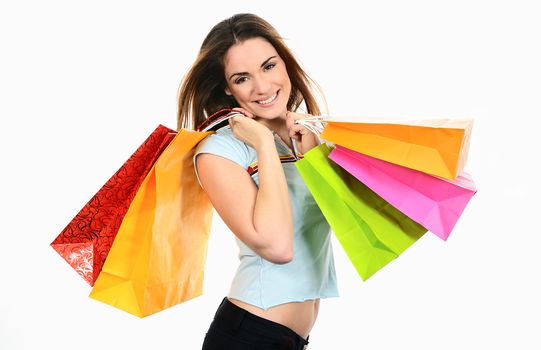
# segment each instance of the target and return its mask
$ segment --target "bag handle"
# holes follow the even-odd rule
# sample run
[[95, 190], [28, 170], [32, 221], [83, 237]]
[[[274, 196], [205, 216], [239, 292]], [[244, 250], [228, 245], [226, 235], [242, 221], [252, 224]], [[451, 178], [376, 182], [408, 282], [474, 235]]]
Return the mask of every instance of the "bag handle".
[[321, 115], [319, 116], [311, 116], [306, 118], [300, 119], [295, 120], [295, 124], [298, 124], [303, 126], [317, 136], [319, 136], [323, 131], [325, 127], [323, 124], [325, 122], [324, 119], [328, 119], [330, 117]]
[[[196, 131], [206, 132], [212, 129], [233, 117], [239, 115], [244, 115], [241, 112], [225, 108], [217, 111], [210, 116], [199, 125], [196, 129]], [[319, 116], [312, 116], [305, 118], [296, 120], [295, 123], [303, 126], [316, 135], [319, 144], [323, 143], [320, 136], [324, 129], [324, 119], [328, 119], [330, 117], [321, 115]], [[298, 154], [298, 147], [295, 139], [292, 138], [293, 149], [295, 154]]]
[[[319, 116], [312, 116], [296, 120], [295, 120], [294, 124], [298, 124], [303, 126], [311, 132], [315, 134], [318, 144], [321, 144], [325, 142], [320, 138], [320, 135], [323, 131], [325, 127], [322, 123], [325, 123], [324, 119], [328, 119], [328, 116], [321, 115]], [[292, 138], [292, 142], [295, 153], [298, 153], [298, 146], [296, 140]]]
[[235, 116], [239, 115], [243, 115], [241, 112], [230, 109], [221, 109], [214, 113], [206, 119], [198, 126], [197, 125], [196, 131], [201, 131], [203, 132], [211, 130], [215, 127], [221, 124], [225, 121]]

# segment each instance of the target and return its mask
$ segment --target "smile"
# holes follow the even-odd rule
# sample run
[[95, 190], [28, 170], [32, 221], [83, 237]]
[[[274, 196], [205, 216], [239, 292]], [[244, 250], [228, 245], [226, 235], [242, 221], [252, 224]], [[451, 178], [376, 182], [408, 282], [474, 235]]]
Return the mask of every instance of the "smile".
[[274, 95], [269, 98], [265, 100], [261, 100], [255, 101], [257, 103], [261, 105], [264, 105], [272, 103], [277, 97], [279, 92], [279, 91], [274, 94]]

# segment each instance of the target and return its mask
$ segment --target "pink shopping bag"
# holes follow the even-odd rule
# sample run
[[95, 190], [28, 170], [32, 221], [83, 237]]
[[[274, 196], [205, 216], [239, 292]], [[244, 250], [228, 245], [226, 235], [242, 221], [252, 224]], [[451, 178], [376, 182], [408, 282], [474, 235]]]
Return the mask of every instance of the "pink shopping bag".
[[455, 180], [445, 179], [371, 157], [336, 144], [335, 149], [330, 153], [329, 157], [392, 205], [406, 215], [444, 240], [446, 240], [472, 196], [477, 192], [472, 177], [463, 171]]

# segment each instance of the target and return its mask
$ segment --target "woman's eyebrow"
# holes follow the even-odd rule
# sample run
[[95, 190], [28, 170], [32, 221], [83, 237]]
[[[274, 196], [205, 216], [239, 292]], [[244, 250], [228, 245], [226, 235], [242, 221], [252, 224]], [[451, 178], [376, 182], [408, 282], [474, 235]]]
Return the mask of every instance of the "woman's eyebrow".
[[[276, 56], [272, 56], [270, 57], [263, 62], [260, 67], [262, 68], [263, 67], [268, 63], [268, 61], [272, 59], [273, 58], [278, 57]], [[237, 75], [241, 75], [250, 74], [247, 72], [238, 72], [240, 73], [235, 73], [230, 76], [229, 81], [233, 76]]]

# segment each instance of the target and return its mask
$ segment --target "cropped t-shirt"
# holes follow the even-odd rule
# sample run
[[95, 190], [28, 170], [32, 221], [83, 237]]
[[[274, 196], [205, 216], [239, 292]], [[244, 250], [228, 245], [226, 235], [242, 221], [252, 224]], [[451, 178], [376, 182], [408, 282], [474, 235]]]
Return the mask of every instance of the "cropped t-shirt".
[[[312, 299], [334, 297], [339, 297], [332, 249], [330, 228], [313, 197], [307, 188], [294, 163], [301, 155], [295, 155], [277, 134], [273, 132], [277, 149], [287, 182], [294, 221], [294, 257], [288, 264], [275, 264], [259, 256], [235, 236], [239, 251], [239, 265], [229, 290], [228, 297], [240, 300], [265, 310], [273, 306], [289, 302], [299, 302]], [[256, 150], [234, 136], [230, 127], [226, 125], [200, 142], [196, 148], [193, 160], [201, 153], [209, 153], [223, 157], [238, 164], [249, 172], [254, 182], [258, 187], [257, 156]]]

